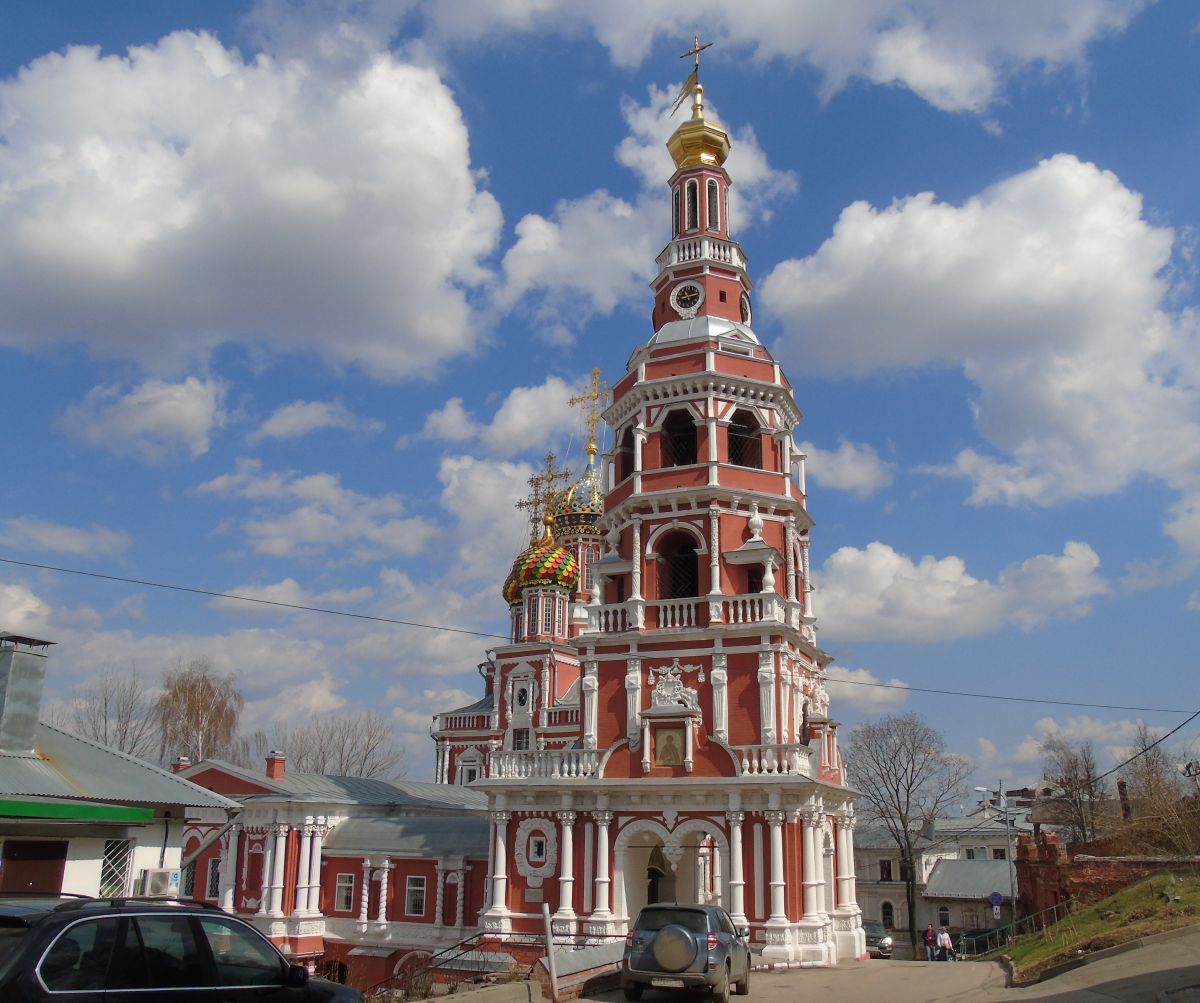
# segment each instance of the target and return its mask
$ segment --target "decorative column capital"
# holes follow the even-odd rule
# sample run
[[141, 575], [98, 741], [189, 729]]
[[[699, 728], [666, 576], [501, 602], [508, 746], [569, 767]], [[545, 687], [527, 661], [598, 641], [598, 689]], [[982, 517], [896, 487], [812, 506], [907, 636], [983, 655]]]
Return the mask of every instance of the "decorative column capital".
[[768, 810], [763, 812], [764, 819], [773, 827], [777, 827], [782, 825], [786, 818], [786, 812], [782, 810]]
[[489, 812], [490, 819], [493, 823], [502, 824], [506, 823], [511, 820], [512, 812], [503, 810]]
[[575, 811], [568, 810], [556, 812], [556, 816], [561, 823], [565, 826], [573, 826], [575, 822], [577, 815]]
[[607, 826], [613, 821], [614, 813], [610, 810], [598, 810], [590, 812], [593, 819], [599, 826]]
[[728, 823], [732, 826], [741, 826], [744, 821], [746, 812], [739, 810], [726, 811], [725, 817]]
[[801, 816], [804, 824], [814, 830], [819, 828], [824, 824], [825, 816], [823, 812], [818, 810], [813, 810], [809, 811], [804, 811]]

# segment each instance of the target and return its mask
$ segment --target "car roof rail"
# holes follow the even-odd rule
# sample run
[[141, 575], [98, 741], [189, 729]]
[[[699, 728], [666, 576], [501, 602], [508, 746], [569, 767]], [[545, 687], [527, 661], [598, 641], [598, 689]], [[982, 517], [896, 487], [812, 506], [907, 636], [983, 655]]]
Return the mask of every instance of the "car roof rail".
[[55, 907], [55, 911], [83, 910], [89, 907], [105, 907], [120, 908], [130, 905], [144, 906], [151, 905], [160, 905], [170, 907], [202, 908], [206, 910], [223, 912], [218, 904], [191, 898], [169, 898], [158, 896], [120, 896], [104, 898], [85, 897], [64, 902]]

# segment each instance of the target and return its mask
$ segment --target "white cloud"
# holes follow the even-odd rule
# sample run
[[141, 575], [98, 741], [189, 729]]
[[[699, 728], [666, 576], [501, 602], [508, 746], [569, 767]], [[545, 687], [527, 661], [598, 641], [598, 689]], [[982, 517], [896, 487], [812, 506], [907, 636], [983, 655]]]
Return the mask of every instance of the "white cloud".
[[247, 436], [247, 442], [258, 442], [265, 438], [286, 439], [295, 439], [321, 429], [331, 428], [354, 431], [377, 432], [382, 430], [383, 424], [377, 420], [359, 418], [352, 413], [339, 401], [326, 402], [298, 400], [276, 409], [257, 429]]
[[[443, 407], [431, 413], [427, 416], [419, 437], [454, 442], [462, 442], [478, 436], [479, 428], [472, 415], [464, 406], [463, 399], [459, 397], [449, 398]], [[407, 445], [412, 437], [402, 436], [396, 445], [400, 446]]]
[[44, 550], [80, 556], [118, 556], [129, 547], [130, 538], [128, 533], [95, 525], [88, 529], [63, 525], [31, 517], [16, 517], [5, 520], [0, 526], [0, 544], [11, 547], [26, 549]]
[[[720, 0], [697, 0], [688, 7], [689, 24], [705, 25], [706, 36], [719, 44], [708, 58], [742, 60], [748, 55], [758, 64], [775, 59], [811, 64], [822, 75], [822, 94], [828, 99], [854, 79], [908, 88], [936, 107], [949, 111], [981, 111], [998, 100], [1006, 78], [1031, 68], [1046, 71], [1081, 67], [1088, 44], [1122, 30], [1145, 5], [1145, 0], [1075, 0], [1071, 3], [946, 4], [935, 0], [877, 0], [849, 5], [839, 0], [814, 0], [799, 6], [791, 0], [766, 0], [734, 6]], [[532, 0], [504, 3], [469, 0], [457, 4], [429, 3], [424, 9], [436, 35], [473, 45], [503, 32], [528, 32], [556, 28], [570, 33], [591, 29], [619, 65], [634, 66], [645, 60], [658, 38], [681, 39], [678, 9], [668, 4], [580, 4], [565, 0]]]
[[924, 643], [983, 635], [1014, 625], [1027, 630], [1053, 618], [1082, 616], [1089, 610], [1088, 599], [1110, 592], [1106, 581], [1098, 574], [1099, 558], [1087, 544], [1068, 542], [1061, 555], [1038, 555], [1004, 569], [993, 583], [972, 576], [959, 556], [938, 558], [928, 555], [917, 562], [882, 543], [875, 541], [862, 550], [845, 546], [830, 556], [816, 579], [821, 624], [826, 633], [841, 640], [899, 640]]
[[450, 581], [460, 580], [494, 584], [496, 597], [509, 567], [516, 556], [529, 542], [529, 523], [525, 514], [515, 508], [516, 502], [525, 497], [534, 468], [529, 464], [451, 455], [442, 460], [438, 475], [443, 485], [442, 506], [457, 518], [459, 525], [455, 538], [464, 542], [457, 548], [455, 570], [448, 577]]
[[265, 613], [276, 612], [282, 615], [290, 612], [284, 607], [273, 608], [266, 603], [277, 603], [289, 606], [313, 606], [338, 609], [356, 606], [374, 597], [374, 590], [368, 586], [334, 589], [318, 593], [310, 592], [302, 587], [292, 578], [288, 577], [278, 582], [266, 585], [238, 585], [223, 590], [228, 594], [262, 602], [247, 602], [240, 599], [215, 598], [211, 605], [223, 612], [246, 616], [261, 616]]
[[949, 463], [924, 466], [923, 471], [969, 479], [972, 503], [1049, 504], [1118, 492], [1139, 476], [1156, 477], [1182, 494], [1165, 527], [1186, 550], [1200, 540], [1200, 399], [1193, 376], [1200, 324], [1193, 313], [1167, 310], [1173, 231], [1146, 221], [1140, 195], [1124, 187], [1115, 175], [1062, 153], [995, 185], [958, 207], [938, 202], [930, 192], [904, 199], [882, 210], [858, 202], [844, 210], [831, 236], [810, 258], [781, 263], [763, 282], [761, 299], [785, 324], [778, 353], [827, 375], [862, 375], [890, 368], [957, 366], [975, 385], [976, 429], [993, 451], [963, 450]]
[[0, 186], [8, 195], [0, 205], [0, 299], [5, 305], [0, 344], [28, 347], [84, 340], [95, 354], [135, 359], [150, 367], [178, 366], [229, 340], [318, 355], [383, 379], [430, 373], [444, 360], [472, 349], [483, 326], [468, 299], [490, 279], [486, 260], [497, 245], [502, 213], [471, 167], [467, 129], [453, 95], [433, 69], [407, 64], [383, 50], [336, 67], [260, 54], [249, 62], [208, 34], [179, 31], [120, 56], [81, 46], [41, 57], [0, 85]]
[[801, 452], [807, 455], [805, 466], [806, 474], [819, 482], [822, 487], [851, 492], [860, 497], [867, 497], [891, 483], [893, 479], [893, 465], [881, 460], [873, 447], [868, 443], [856, 444], [843, 439], [835, 451], [823, 450], [807, 441], [798, 444]]
[[50, 606], [23, 583], [0, 583], [0, 629], [13, 633], [34, 636], [44, 636], [46, 631], [51, 612]]
[[147, 379], [125, 395], [115, 386], [94, 387], [80, 403], [68, 407], [59, 420], [64, 431], [78, 439], [120, 455], [134, 455], [147, 462], [160, 463], [185, 448], [193, 459], [208, 452], [212, 431], [226, 420], [221, 408], [225, 390], [220, 381], [189, 377], [178, 384], [155, 379]]
[[836, 706], [849, 706], [870, 712], [876, 712], [902, 705], [907, 699], [908, 684], [895, 677], [884, 682], [867, 669], [854, 669], [832, 664], [827, 670], [827, 687], [832, 703]]
[[431, 523], [418, 517], [402, 518], [404, 506], [400, 498], [390, 494], [368, 496], [343, 487], [338, 476], [329, 474], [263, 473], [260, 462], [242, 458], [232, 474], [221, 475], [199, 486], [199, 492], [230, 498], [240, 498], [254, 502], [254, 513], [240, 524], [254, 552], [275, 557], [314, 557], [335, 549], [339, 556], [359, 560], [370, 560], [393, 555], [412, 555], [423, 551], [435, 531]]
[[1015, 763], [1040, 763], [1043, 757], [1042, 746], [1048, 738], [1058, 738], [1072, 745], [1090, 741], [1097, 752], [1098, 764], [1103, 770], [1124, 758], [1122, 754], [1136, 738], [1139, 722], [1131, 719], [1105, 721], [1084, 714], [1070, 717], [1064, 723], [1051, 716], [1042, 718], [1035, 722], [1032, 733], [1018, 743], [1011, 758]]

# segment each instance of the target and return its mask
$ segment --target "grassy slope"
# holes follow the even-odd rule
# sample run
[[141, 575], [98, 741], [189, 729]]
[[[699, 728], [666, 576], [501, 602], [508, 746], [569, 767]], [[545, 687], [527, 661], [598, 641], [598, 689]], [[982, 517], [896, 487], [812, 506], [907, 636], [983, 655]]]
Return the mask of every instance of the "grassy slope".
[[1164, 875], [1149, 878], [1097, 903], [1079, 908], [1065, 919], [1040, 934], [1021, 937], [1000, 951], [1012, 957], [1015, 981], [1024, 982], [1034, 979], [1047, 968], [1105, 948], [1116, 946], [1149, 935], [1200, 922], [1200, 876]]

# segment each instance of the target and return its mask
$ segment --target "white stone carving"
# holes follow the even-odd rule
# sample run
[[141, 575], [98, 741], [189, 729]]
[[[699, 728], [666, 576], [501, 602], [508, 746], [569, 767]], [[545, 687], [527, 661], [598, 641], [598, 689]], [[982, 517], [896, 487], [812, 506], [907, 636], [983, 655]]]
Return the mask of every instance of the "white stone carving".
[[660, 669], [657, 683], [654, 679], [654, 669], [650, 668], [647, 681], [652, 686], [651, 703], [653, 707], [674, 707], [681, 706], [695, 710], [700, 709], [697, 689], [683, 685], [682, 677], [684, 673], [699, 670], [699, 681], [704, 682], [704, 671], [702, 665], [681, 665], [677, 657], [671, 665]]
[[[540, 887], [543, 881], [555, 873], [558, 857], [556, 828], [552, 820], [539, 817], [521, 819], [516, 828], [514, 858], [519, 874], [528, 879], [529, 887]], [[528, 847], [530, 839], [535, 833], [545, 838], [545, 860], [540, 862], [530, 861], [528, 857]]]

